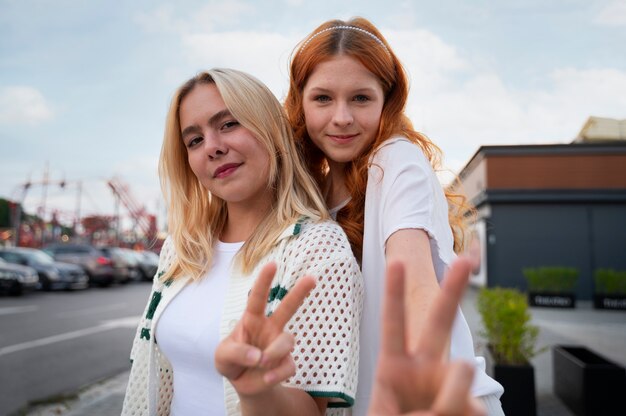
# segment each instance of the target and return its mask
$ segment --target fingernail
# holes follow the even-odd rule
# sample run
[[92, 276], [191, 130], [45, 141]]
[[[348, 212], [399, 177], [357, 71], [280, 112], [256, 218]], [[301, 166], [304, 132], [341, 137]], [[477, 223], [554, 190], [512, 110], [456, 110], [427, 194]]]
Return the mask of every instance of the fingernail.
[[268, 384], [273, 384], [275, 381], [276, 377], [274, 372], [269, 372], [264, 375], [264, 381]]
[[261, 351], [257, 349], [250, 349], [247, 354], [247, 358], [250, 364], [256, 364], [260, 361], [261, 357]]

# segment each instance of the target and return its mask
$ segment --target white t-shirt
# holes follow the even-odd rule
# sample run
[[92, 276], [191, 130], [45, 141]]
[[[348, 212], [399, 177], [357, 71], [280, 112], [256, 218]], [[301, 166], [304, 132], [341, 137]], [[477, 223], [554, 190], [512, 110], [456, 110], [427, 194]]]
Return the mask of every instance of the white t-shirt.
[[173, 394], [171, 409], [171, 416], [196, 415], [225, 415], [223, 378], [216, 370], [214, 364], [215, 351], [220, 341], [220, 324], [224, 301], [226, 296], [233, 258], [244, 242], [232, 243], [217, 242], [215, 247], [212, 267], [201, 279], [186, 285], [164, 310], [156, 326], [156, 341], [174, 369]]
[[[314, 397], [327, 397], [330, 401], [326, 415], [349, 414], [356, 395], [359, 348], [359, 326], [362, 309], [363, 283], [359, 267], [353, 255], [345, 233], [337, 223], [300, 217], [284, 228], [269, 251], [249, 272], [233, 266], [230, 274], [220, 320], [220, 338], [228, 336], [241, 317], [247, 304], [249, 292], [264, 265], [268, 262], [276, 262], [278, 269], [273, 281], [267, 301], [266, 314], [274, 313], [281, 304], [281, 300], [303, 275], [317, 276], [317, 285], [284, 328], [295, 336], [296, 347], [291, 351], [297, 372], [282, 385], [302, 389]], [[190, 276], [182, 273], [165, 281], [162, 276], [178, 263], [173, 239], [169, 236], [163, 243], [150, 297], [139, 322], [130, 356], [132, 364], [122, 410], [123, 416], [169, 416], [174, 388], [175, 371], [156, 339], [163, 340], [157, 329], [164, 312], [192, 280]], [[240, 416], [239, 398], [231, 383], [223, 379], [224, 401], [227, 415]]]
[[[388, 238], [395, 232], [402, 229], [424, 229], [429, 235], [433, 263], [437, 278], [440, 282], [448, 266], [454, 258], [453, 238], [448, 219], [448, 205], [441, 185], [429, 162], [419, 147], [404, 138], [394, 138], [384, 142], [374, 155], [368, 173], [365, 204], [362, 274], [364, 279], [365, 291], [360, 338], [360, 353], [359, 376], [354, 415], [365, 415], [370, 400], [381, 337], [380, 327], [385, 270], [385, 245]], [[460, 308], [452, 330], [450, 354], [452, 358], [463, 358], [477, 365], [472, 390], [474, 396], [493, 394], [501, 396], [503, 387], [484, 372], [484, 358], [475, 356], [471, 333]]]

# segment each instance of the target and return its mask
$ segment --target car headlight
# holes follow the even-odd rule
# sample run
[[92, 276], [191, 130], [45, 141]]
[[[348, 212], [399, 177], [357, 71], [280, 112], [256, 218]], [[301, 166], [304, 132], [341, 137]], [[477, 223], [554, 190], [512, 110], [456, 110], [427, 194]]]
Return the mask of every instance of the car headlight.
[[24, 275], [21, 274], [13, 271], [7, 271], [4, 275], [6, 280], [7, 279], [12, 280], [16, 280], [21, 283], [22, 282], [24, 281]]

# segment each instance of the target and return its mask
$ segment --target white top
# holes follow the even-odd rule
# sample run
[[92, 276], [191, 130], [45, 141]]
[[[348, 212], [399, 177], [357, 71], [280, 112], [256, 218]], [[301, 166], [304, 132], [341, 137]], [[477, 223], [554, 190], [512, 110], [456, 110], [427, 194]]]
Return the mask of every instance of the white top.
[[[433, 262], [438, 281], [442, 280], [445, 270], [454, 258], [453, 238], [448, 219], [448, 205], [441, 185], [429, 162], [419, 147], [402, 137], [391, 139], [383, 143], [373, 156], [369, 170], [366, 190], [362, 271], [365, 287], [364, 309], [361, 328], [359, 377], [355, 411], [355, 415], [365, 415], [370, 398], [381, 337], [380, 328], [382, 300], [384, 292], [385, 261], [385, 245], [388, 238], [395, 232], [402, 229], [424, 229], [429, 235]], [[452, 358], [464, 358], [476, 364], [476, 372], [471, 392], [476, 396], [493, 394], [502, 395], [503, 387], [486, 374], [483, 357], [475, 357], [471, 334], [460, 307], [452, 330], [450, 354]]]
[[161, 350], [172, 366], [174, 372], [173, 385], [174, 392], [171, 407], [171, 416], [198, 415], [213, 415], [218, 416], [225, 415], [223, 379], [214, 366], [215, 351], [220, 341], [220, 321], [233, 259], [239, 249], [243, 246], [244, 242], [232, 243], [217, 242], [214, 248], [213, 264], [211, 268], [200, 280], [191, 282], [183, 288], [164, 311], [156, 327], [155, 336]]
[[[294, 334], [296, 345], [292, 353], [297, 373], [282, 384], [303, 390], [314, 397], [327, 397], [330, 401], [326, 415], [348, 414], [343, 407], [354, 404], [358, 372], [359, 344], [359, 325], [362, 309], [363, 285], [361, 274], [345, 234], [339, 225], [330, 221], [315, 222], [303, 219], [284, 230], [270, 251], [249, 274], [244, 274], [235, 266], [230, 274], [219, 324], [220, 339], [229, 334], [240, 318], [247, 303], [248, 294], [261, 268], [270, 261], [275, 261], [278, 267], [268, 298], [267, 314], [274, 312], [285, 295], [294, 285], [298, 278], [307, 274], [317, 277], [317, 284], [285, 328]], [[171, 238], [167, 238], [163, 245], [150, 299], [140, 320], [131, 352], [132, 365], [121, 416], [169, 415], [172, 403], [174, 370], [161, 348], [163, 337], [159, 332], [159, 345], [155, 341], [154, 332], [167, 309], [191, 281], [190, 276], [180, 276], [165, 283], [160, 277], [177, 260]], [[224, 403], [227, 415], [240, 415], [238, 396], [229, 381], [223, 378]]]

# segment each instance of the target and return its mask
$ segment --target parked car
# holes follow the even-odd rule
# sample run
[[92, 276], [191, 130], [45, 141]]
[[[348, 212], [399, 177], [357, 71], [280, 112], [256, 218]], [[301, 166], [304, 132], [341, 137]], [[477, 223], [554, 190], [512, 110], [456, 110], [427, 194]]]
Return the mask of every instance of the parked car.
[[39, 287], [39, 278], [36, 271], [32, 267], [18, 265], [6, 262], [0, 257], [0, 292], [7, 293], [10, 295], [18, 296], [23, 294], [23, 293], [35, 290]]
[[116, 277], [115, 271], [111, 260], [105, 256], [100, 250], [89, 244], [71, 243], [57, 243], [46, 246], [44, 250], [53, 256], [55, 260], [75, 264], [80, 266], [86, 271], [91, 285], [107, 286], [111, 284], [115, 281]]
[[6, 261], [15, 264], [29, 266], [36, 270], [41, 288], [43, 290], [49, 290], [60, 289], [73, 290], [84, 289], [88, 287], [88, 277], [82, 267], [73, 264], [56, 261], [47, 253], [39, 249], [19, 247], [12, 248], [0, 248], [0, 257]]
[[152, 281], [153, 278], [157, 271], [158, 265], [159, 257], [156, 253], [149, 251], [141, 251], [129, 250], [129, 253], [133, 255], [137, 260], [137, 267], [139, 272], [139, 276], [140, 280], [147, 281]]
[[110, 260], [115, 272], [116, 281], [120, 283], [127, 283], [132, 280], [137, 280], [139, 276], [139, 273], [137, 269], [137, 263], [136, 259], [128, 254], [126, 249], [113, 246], [105, 246], [98, 249]]

